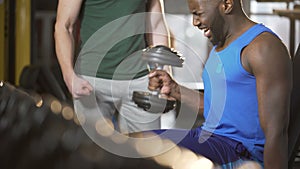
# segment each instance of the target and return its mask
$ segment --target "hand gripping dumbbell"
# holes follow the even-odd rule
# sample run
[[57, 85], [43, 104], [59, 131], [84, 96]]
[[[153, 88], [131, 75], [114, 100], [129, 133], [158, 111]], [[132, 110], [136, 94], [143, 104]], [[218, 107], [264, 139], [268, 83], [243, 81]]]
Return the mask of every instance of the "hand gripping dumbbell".
[[[177, 51], [171, 49], [165, 46], [159, 45], [160, 46], [150, 47], [152, 48], [147, 48], [143, 50], [142, 59], [147, 62], [149, 70], [162, 70], [165, 65], [177, 67], [182, 67], [183, 65], [183, 58], [179, 55]], [[163, 98], [160, 97], [160, 91], [158, 90], [156, 91], [149, 92], [139, 91], [134, 91], [133, 94], [132, 100], [136, 103], [138, 107], [142, 108], [146, 111], [153, 113], [165, 113], [175, 108], [176, 104], [176, 100], [170, 100]]]

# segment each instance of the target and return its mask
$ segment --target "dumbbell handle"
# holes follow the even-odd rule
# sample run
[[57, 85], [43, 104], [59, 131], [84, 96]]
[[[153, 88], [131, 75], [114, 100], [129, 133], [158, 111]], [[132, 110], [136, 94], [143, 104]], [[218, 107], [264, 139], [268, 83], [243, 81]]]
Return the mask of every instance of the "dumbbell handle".
[[[183, 58], [175, 51], [165, 46], [156, 46], [151, 48], [147, 48], [143, 50], [142, 59], [146, 63], [147, 63], [149, 71], [154, 70], [162, 70], [165, 65], [170, 66], [178, 67], [182, 67], [183, 65]], [[168, 100], [164, 98], [160, 98], [159, 96], [160, 92], [160, 88], [159, 90], [151, 91], [151, 93], [148, 92], [134, 91], [132, 99], [138, 106], [139, 107], [143, 108], [143, 109], [152, 113], [163, 113], [167, 112], [172, 109], [176, 106], [176, 102], [172, 100]]]
[[160, 65], [162, 64], [148, 62], [148, 67], [149, 71], [154, 70], [163, 70], [164, 65]]
[[[149, 71], [154, 70], [163, 70], [164, 65], [159, 64], [155, 63], [148, 62], [148, 67]], [[160, 89], [155, 90], [151, 91], [152, 96], [153, 95], [157, 95], [157, 97], [160, 93]]]
[[[176, 52], [165, 46], [160, 45], [150, 48], [146, 48], [143, 53], [142, 59], [147, 62], [148, 67], [149, 71], [154, 70], [163, 70], [164, 66], [166, 65], [178, 67], [182, 67], [183, 63], [183, 58], [179, 56], [177, 52]], [[150, 92], [154, 95], [156, 95], [158, 96], [160, 92], [160, 90]]]

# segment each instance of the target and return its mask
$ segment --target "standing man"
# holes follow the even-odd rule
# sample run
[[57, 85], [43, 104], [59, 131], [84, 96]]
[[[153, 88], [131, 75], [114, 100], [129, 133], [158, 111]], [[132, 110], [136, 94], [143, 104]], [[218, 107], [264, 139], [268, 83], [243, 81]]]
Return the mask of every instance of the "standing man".
[[[147, 90], [147, 85], [148, 81], [146, 64], [141, 61], [141, 51], [148, 46], [162, 45], [169, 46], [168, 31], [165, 24], [164, 16], [162, 12], [162, 5], [160, 0], [59, 0], [57, 12], [57, 18], [55, 26], [55, 34], [56, 50], [58, 59], [66, 85], [74, 98], [79, 99], [86, 97], [95, 97], [100, 113], [106, 118], [111, 119], [114, 113], [118, 112], [118, 124], [119, 130], [123, 133], [127, 133], [145, 130], [161, 128], [161, 115], [153, 114], [146, 112], [139, 108], [132, 102], [131, 97], [134, 90]], [[76, 42], [74, 36], [75, 25], [80, 19], [80, 50], [89, 53], [88, 55], [82, 54], [78, 57], [80, 68], [77, 70], [74, 69], [74, 59]], [[94, 45], [97, 51], [86, 51]], [[136, 34], [127, 36], [129, 31], [136, 31]], [[107, 49], [106, 44], [113, 44]], [[75, 104], [80, 103], [80, 101], [75, 100]], [[94, 39], [97, 39], [92, 43], [90, 42]], [[127, 37], [120, 39], [117, 37]]]
[[[162, 93], [178, 100], [194, 109], [204, 109], [204, 114], [205, 121], [201, 127], [189, 131], [187, 136], [181, 140], [178, 144], [206, 157], [223, 168], [234, 168], [240, 165], [244, 160], [253, 160], [259, 163], [266, 169], [286, 169], [288, 158], [288, 139], [287, 132], [289, 121], [290, 92], [292, 88], [291, 63], [289, 54], [285, 46], [277, 35], [262, 24], [256, 23], [248, 18], [242, 8], [242, 0], [188, 0], [190, 10], [193, 15], [193, 25], [199, 28], [210, 41], [214, 45], [206, 62], [202, 77], [204, 82], [204, 94], [181, 86], [177, 83], [164, 71], [154, 71], [149, 74], [149, 89], [154, 90], [160, 88]], [[167, 130], [166, 137], [176, 141], [182, 130]], [[162, 135], [166, 130], [159, 130], [155, 132]]]

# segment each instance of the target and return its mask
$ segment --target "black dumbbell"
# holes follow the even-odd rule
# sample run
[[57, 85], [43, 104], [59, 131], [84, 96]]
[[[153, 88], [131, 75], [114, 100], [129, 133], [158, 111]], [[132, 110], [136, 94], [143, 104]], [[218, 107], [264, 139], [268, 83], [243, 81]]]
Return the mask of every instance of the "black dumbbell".
[[[146, 48], [143, 52], [142, 59], [147, 62], [148, 66], [150, 70], [162, 70], [165, 65], [177, 67], [182, 67], [184, 62], [183, 58], [179, 55], [177, 51], [171, 49], [171, 48], [164, 46], [161, 45], [153, 47], [149, 48]], [[176, 104], [176, 101], [163, 98], [160, 97], [159, 91], [146, 92], [142, 91], [134, 91], [133, 94], [132, 100], [136, 103], [138, 107], [142, 108], [146, 111], [153, 113], [164, 113], [169, 111], [175, 108]]]

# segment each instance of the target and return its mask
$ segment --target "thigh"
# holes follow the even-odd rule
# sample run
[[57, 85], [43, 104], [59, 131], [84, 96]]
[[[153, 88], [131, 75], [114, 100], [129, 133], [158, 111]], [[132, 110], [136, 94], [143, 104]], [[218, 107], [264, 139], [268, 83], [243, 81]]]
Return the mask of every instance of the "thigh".
[[[136, 104], [132, 101], [132, 95], [134, 91], [139, 91], [150, 92], [148, 89], [148, 76], [145, 76], [140, 78], [132, 80], [128, 82], [128, 85], [122, 85], [124, 86], [128, 86], [128, 88], [124, 89], [124, 91], [128, 91], [124, 97], [122, 99], [122, 103], [120, 113], [123, 117], [124, 118], [135, 123], [135, 124], [142, 123], [144, 123], [142, 125], [146, 127], [142, 130], [149, 129], [166, 129], [173, 128], [175, 124], [176, 120], [176, 111], [172, 110], [166, 113], [162, 114], [163, 113], [157, 114], [150, 113], [146, 111], [145, 112], [142, 108], [138, 108]], [[148, 124], [148, 127], [145, 126], [145, 124]]]
[[132, 100], [126, 99], [122, 99], [122, 103], [120, 107], [119, 117], [118, 118], [121, 132], [127, 132], [131, 133], [134, 132], [152, 130], [156, 129], [160, 129], [160, 118], [161, 114], [155, 114], [145, 111], [141, 108], [137, 107], [137, 106]]
[[[155, 133], [160, 135], [164, 138], [169, 139], [176, 143], [178, 145], [186, 148], [192, 151], [197, 154], [204, 156], [212, 161], [217, 164], [222, 165], [238, 161], [244, 159], [235, 148], [243, 145], [241, 143], [233, 140], [204, 131], [199, 128], [196, 129], [190, 130], [154, 130]], [[247, 150], [244, 148], [245, 152]]]
[[148, 82], [148, 78], [149, 77], [145, 76], [140, 78], [128, 81], [123, 81], [121, 87], [122, 85], [122, 90], [123, 91], [118, 94], [122, 97], [122, 99], [119, 112], [120, 116], [119, 117], [119, 124], [122, 132], [122, 128], [124, 128], [129, 132], [135, 132], [149, 130], [160, 129], [160, 120], [161, 114], [156, 114], [145, 111], [141, 108], [137, 107], [137, 106], [132, 99], [133, 92], [136, 91], [143, 91], [150, 92], [147, 90]]
[[120, 104], [120, 99], [121, 98], [112, 96], [111, 88], [112, 84], [112, 80], [98, 78], [94, 77], [86, 76], [81, 76], [85, 79], [90, 82], [90, 83], [93, 87], [94, 88], [92, 93], [90, 96], [84, 97], [78, 100], [82, 103], [80, 104], [90, 105], [88, 111], [86, 111], [88, 115], [97, 114], [98, 114], [98, 117], [104, 117], [109, 119], [113, 119], [112, 118]]

